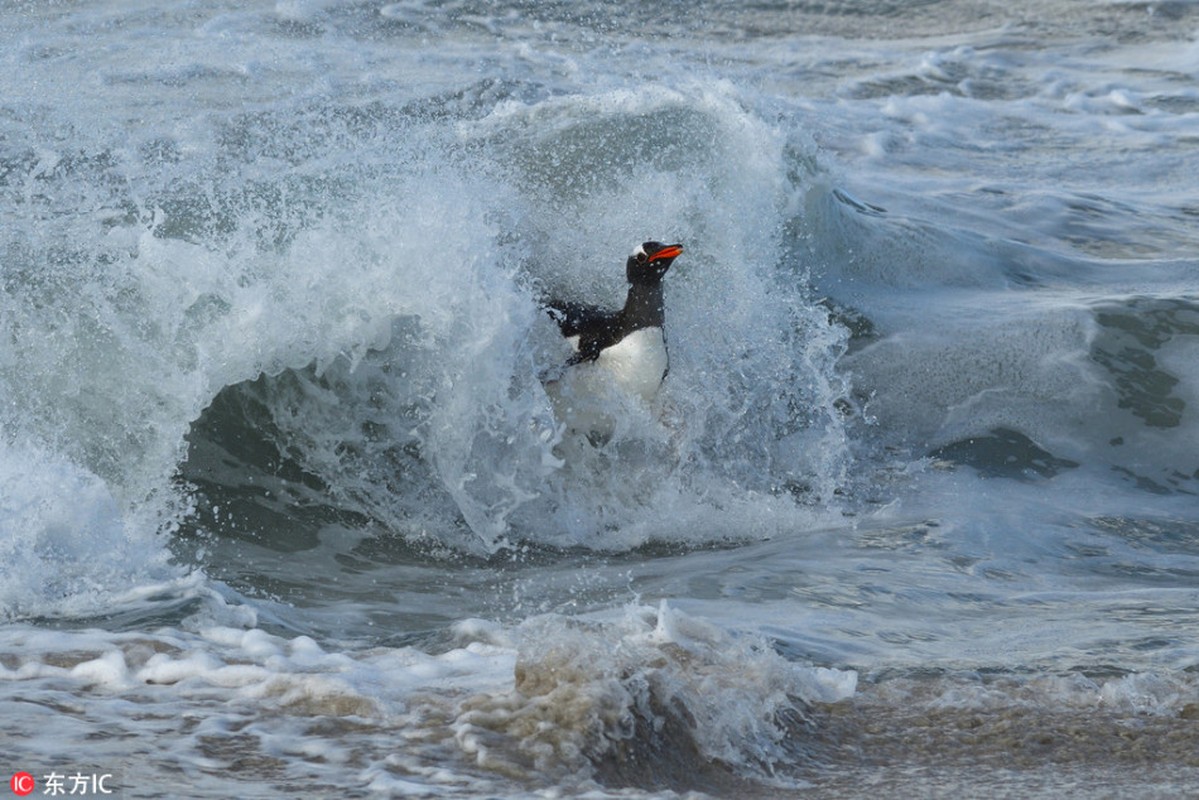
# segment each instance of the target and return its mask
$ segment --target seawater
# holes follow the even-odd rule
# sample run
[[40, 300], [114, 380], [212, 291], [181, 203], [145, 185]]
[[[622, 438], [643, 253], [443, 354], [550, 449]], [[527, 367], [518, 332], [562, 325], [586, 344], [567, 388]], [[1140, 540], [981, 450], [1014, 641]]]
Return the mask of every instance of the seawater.
[[[1199, 791], [1199, 486], [1195, 410], [1199, 397], [1199, 194], [1199, 10], [1192, 3], [754, 3], [188, 2], [112, 2], [6, 4], [0, 18], [0, 757], [11, 773], [100, 775], [123, 797], [463, 796], [1176, 797]], [[628, 250], [647, 238], [687, 245], [666, 282], [671, 373], [652, 409], [611, 397], [616, 429], [604, 443], [573, 440], [555, 417], [539, 378], [566, 356], [540, 296], [619, 305]]]

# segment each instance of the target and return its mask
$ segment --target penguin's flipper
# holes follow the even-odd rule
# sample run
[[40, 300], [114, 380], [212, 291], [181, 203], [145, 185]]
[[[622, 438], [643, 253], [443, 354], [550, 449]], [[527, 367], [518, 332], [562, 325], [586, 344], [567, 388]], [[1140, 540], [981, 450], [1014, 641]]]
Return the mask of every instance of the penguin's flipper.
[[618, 314], [578, 303], [548, 299], [543, 301], [543, 305], [549, 314], [558, 324], [563, 335], [568, 338], [606, 329], [613, 327]]

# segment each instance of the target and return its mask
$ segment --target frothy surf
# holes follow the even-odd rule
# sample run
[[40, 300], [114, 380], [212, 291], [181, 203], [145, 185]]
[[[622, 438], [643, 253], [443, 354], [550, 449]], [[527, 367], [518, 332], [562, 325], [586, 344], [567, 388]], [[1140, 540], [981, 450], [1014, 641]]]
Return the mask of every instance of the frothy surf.
[[[348, 768], [365, 787], [375, 791], [518, 791], [537, 775], [565, 785], [587, 786], [598, 777], [605, 785], [688, 789], [741, 776], [765, 780], [802, 750], [809, 709], [853, 694], [855, 673], [791, 665], [759, 641], [740, 639], [662, 604], [659, 608], [630, 607], [614, 619], [586, 621], [555, 616], [535, 617], [512, 629], [475, 619], [455, 624], [443, 653], [427, 653], [413, 648], [328, 651], [308, 636], [281, 639], [254, 627], [229, 627], [203, 615], [190, 618], [176, 632], [56, 632], [16, 626], [5, 633], [6, 646], [24, 652], [19, 664], [3, 665], [0, 676], [33, 691], [59, 690], [82, 696], [101, 714], [134, 704], [139, 711], [121, 729], [128, 736], [148, 723], [175, 742], [170, 756], [188, 777], [228, 775], [205, 787], [209, 793], [247, 781], [336, 783]], [[177, 780], [116, 746], [91, 755], [108, 759], [126, 786], [178, 785]], [[55, 730], [53, 748], [34, 736], [20, 743], [14, 757], [29, 758], [82, 745], [86, 723]]]

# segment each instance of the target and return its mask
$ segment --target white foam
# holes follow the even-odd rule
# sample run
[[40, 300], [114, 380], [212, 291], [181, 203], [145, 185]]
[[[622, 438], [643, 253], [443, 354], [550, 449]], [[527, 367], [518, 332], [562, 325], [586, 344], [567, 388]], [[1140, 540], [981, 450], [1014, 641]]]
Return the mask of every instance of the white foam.
[[129, 676], [127, 666], [123, 655], [120, 651], [112, 650], [95, 659], [80, 663], [70, 668], [70, 676], [74, 679], [89, 687], [96, 687], [109, 691], [122, 689], [129, 685]]
[[[461, 769], [472, 762], [494, 776], [526, 774], [532, 768], [583, 782], [611, 746], [638, 745], [637, 738], [685, 719], [703, 759], [720, 759], [733, 769], [785, 759], [785, 740], [796, 734], [785, 721], [789, 709], [802, 715], [804, 702], [835, 702], [854, 695], [856, 676], [853, 672], [807, 668], [784, 661], [753, 637], [736, 636], [663, 603], [656, 609], [633, 606], [603, 622], [546, 615], [509, 628], [478, 620], [465, 620], [455, 628], [462, 645], [436, 656], [408, 648], [372, 648], [327, 653], [307, 637], [283, 638], [259, 630], [209, 626], [197, 634], [180, 631], [117, 633], [9, 628], [0, 633], [0, 686], [19, 692], [37, 691], [49, 682], [88, 705], [96, 719], [123, 718], [128, 702], [136, 702], [143, 715], [165, 713], [180, 720], [167, 742], [177, 758], [194, 763], [211, 744], [237, 730], [250, 734], [245, 748], [304, 756], [292, 768], [316, 761], [335, 773], [346, 765], [350, 746], [368, 782], [462, 783]], [[331, 726], [327, 734], [305, 721], [355, 719], [353, 728]], [[435, 753], [442, 777], [413, 767]], [[406, 740], [404, 759], [393, 761], [397, 734]], [[439, 745], [452, 732], [456, 758]], [[186, 733], [186, 721], [199, 715], [204, 722]], [[217, 769], [221, 755], [204, 761]], [[255, 722], [243, 728], [247, 711]], [[672, 722], [658, 716], [684, 715]]]
[[672, 731], [671, 707], [693, 720], [687, 727], [704, 759], [717, 759], [730, 766], [771, 763], [783, 758], [783, 740], [795, 734], [778, 718], [808, 700], [834, 702], [853, 694], [857, 676], [829, 670], [818, 672], [787, 663], [751, 639], [737, 639], [702, 620], [682, 614], [663, 601], [656, 611], [630, 606], [624, 618], [601, 624], [580, 624], [554, 616], [531, 620], [520, 627], [521, 651], [516, 667], [515, 689], [471, 700], [456, 723], [459, 743], [483, 763], [497, 769], [521, 756], [531, 758], [538, 769], [568, 773], [609, 757], [609, 750], [624, 747], [654, 749], [655, 730]]
[[281, 19], [293, 22], [311, 22], [325, 12], [337, 5], [336, 0], [276, 0], [274, 8], [275, 12]]
[[196, 582], [183, 576], [180, 570], [169, 567], [157, 533], [130, 526], [103, 480], [38, 445], [9, 445], [0, 456], [0, 619], [30, 616], [88, 614], [101, 607], [111, 613], [126, 605], [139, 606], [147, 595], [195, 592]]
[[1049, 715], [1085, 712], [1122, 717], [1179, 717], [1194, 703], [1195, 681], [1184, 674], [1165, 672], [1144, 672], [1115, 677], [1087, 677], [1081, 674], [1065, 675], [1009, 676], [986, 680], [970, 674], [952, 677], [943, 682], [931, 685], [924, 681], [901, 679], [879, 684], [872, 692], [877, 691], [878, 697], [896, 705], [926, 706], [938, 710], [998, 711], [1002, 709], [1025, 708]]

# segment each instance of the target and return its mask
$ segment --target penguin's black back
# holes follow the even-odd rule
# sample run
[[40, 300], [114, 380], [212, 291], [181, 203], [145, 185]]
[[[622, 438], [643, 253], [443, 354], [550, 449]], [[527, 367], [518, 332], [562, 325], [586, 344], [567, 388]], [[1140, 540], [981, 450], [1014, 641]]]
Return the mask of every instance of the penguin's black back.
[[547, 302], [547, 306], [558, 323], [563, 335], [568, 338], [577, 337], [576, 351], [569, 361], [570, 365], [596, 360], [603, 350], [616, 344], [635, 331], [648, 327], [661, 327], [660, 304], [657, 315], [652, 312], [653, 299], [647, 304], [627, 304], [621, 311], [611, 312], [578, 303], [554, 301]]

